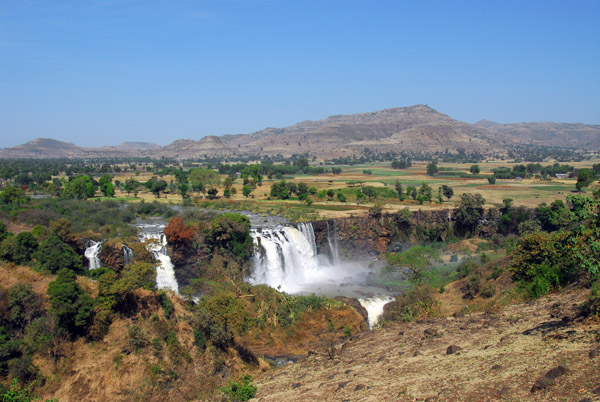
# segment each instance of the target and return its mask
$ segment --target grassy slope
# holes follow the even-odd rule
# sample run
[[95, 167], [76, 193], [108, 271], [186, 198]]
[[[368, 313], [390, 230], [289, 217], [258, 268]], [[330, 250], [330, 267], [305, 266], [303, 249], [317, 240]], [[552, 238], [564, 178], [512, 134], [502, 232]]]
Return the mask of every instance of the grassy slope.
[[[591, 349], [599, 346], [600, 334], [600, 321], [581, 320], [565, 325], [560, 324], [562, 316], [575, 316], [573, 305], [582, 301], [583, 293], [576, 291], [553, 295], [532, 303], [511, 305], [498, 312], [482, 312], [456, 318], [450, 317], [432, 318], [408, 324], [393, 324], [372, 333], [362, 334], [338, 346], [338, 354], [332, 361], [322, 354], [310, 357], [298, 364], [287, 366], [265, 374], [259, 378], [257, 401], [296, 401], [317, 400], [340, 401], [410, 401], [419, 400], [442, 401], [524, 401], [577, 401], [585, 397], [598, 397], [591, 393], [600, 385], [600, 357], [590, 361], [588, 354]], [[537, 378], [561, 363], [570, 370], [546, 390], [531, 394], [530, 390]], [[464, 349], [458, 354], [446, 355], [448, 345], [458, 345]], [[438, 332], [439, 336], [429, 337], [424, 333], [428, 328]], [[446, 293], [460, 291], [451, 285]]]

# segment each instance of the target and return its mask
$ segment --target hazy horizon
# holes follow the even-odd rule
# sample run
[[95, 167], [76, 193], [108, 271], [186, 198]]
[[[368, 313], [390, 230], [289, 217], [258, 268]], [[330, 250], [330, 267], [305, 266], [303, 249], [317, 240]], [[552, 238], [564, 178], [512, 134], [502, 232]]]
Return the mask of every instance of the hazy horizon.
[[98, 147], [126, 142], [148, 142], [165, 145], [179, 139], [198, 139], [208, 135], [247, 134], [269, 127], [285, 127], [306, 120], [320, 120], [331, 115], [363, 113], [389, 108], [425, 104], [457, 120], [473, 123], [483, 119], [501, 123], [551, 121], [565, 123], [600, 124], [600, 79], [600, 28], [596, 20], [600, 12], [600, 3], [581, 1], [483, 2], [469, 1], [454, 3], [436, 1], [420, 4], [386, 1], [367, 2], [360, 0], [297, 3], [278, 0], [177, 1], [101, 0], [82, 2], [59, 0], [50, 3], [0, 0], [0, 148], [12, 147], [42, 136], [86, 147]]

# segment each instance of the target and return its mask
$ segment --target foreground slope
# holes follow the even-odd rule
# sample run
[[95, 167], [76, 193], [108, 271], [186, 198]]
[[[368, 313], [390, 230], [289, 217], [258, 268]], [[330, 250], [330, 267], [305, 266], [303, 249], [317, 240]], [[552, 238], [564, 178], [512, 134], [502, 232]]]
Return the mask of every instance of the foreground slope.
[[[355, 336], [338, 347], [338, 354], [331, 360], [321, 354], [310, 356], [300, 363], [284, 367], [264, 375], [258, 381], [257, 401], [305, 401], [309, 400], [346, 401], [523, 401], [579, 401], [586, 397], [590, 400], [600, 399], [600, 357], [591, 357], [600, 345], [600, 322], [578, 317], [574, 305], [584, 300], [580, 291], [551, 296], [531, 303], [508, 306], [504, 311], [472, 314], [467, 316], [431, 318], [412, 323], [390, 325], [383, 329]], [[534, 383], [549, 370], [560, 365], [566, 366], [567, 372], [545, 388], [531, 393]], [[454, 354], [447, 354], [448, 346], [456, 345], [462, 349]]]

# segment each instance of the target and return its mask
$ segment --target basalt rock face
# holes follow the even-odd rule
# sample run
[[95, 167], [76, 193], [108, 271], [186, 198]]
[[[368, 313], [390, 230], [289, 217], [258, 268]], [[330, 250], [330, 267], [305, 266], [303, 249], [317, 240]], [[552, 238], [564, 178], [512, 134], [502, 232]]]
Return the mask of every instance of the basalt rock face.
[[[369, 256], [375, 256], [385, 252], [400, 252], [415, 244], [419, 244], [445, 241], [447, 237], [453, 233], [456, 220], [456, 210], [446, 209], [412, 211], [407, 219], [400, 214], [383, 214], [318, 221], [312, 222], [318, 251], [321, 254], [332, 256], [330, 244], [337, 238], [337, 248], [341, 259], [364, 259]], [[497, 233], [501, 212], [495, 208], [485, 211], [479, 222], [477, 228], [479, 236], [490, 237]]]
[[437, 210], [433, 211], [412, 211], [409, 225], [396, 214], [382, 214], [374, 216], [343, 218], [335, 220], [316, 221], [312, 223], [314, 229], [316, 242], [319, 253], [331, 256], [330, 244], [337, 236], [337, 245], [340, 256], [344, 259], [363, 259], [368, 256], [374, 256], [389, 251], [401, 251], [407, 248], [412, 244], [425, 241], [444, 241], [451, 230], [453, 210]]

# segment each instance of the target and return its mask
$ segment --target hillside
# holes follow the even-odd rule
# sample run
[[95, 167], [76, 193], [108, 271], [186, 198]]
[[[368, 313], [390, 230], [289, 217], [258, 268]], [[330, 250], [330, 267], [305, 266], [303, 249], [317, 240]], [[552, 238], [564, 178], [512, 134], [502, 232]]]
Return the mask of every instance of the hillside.
[[[265, 374], [257, 380], [257, 401], [380, 401], [384, 400], [403, 401], [527, 401], [591, 401], [600, 399], [600, 358], [598, 354], [600, 347], [600, 323], [578, 317], [575, 307], [584, 298], [577, 291], [545, 298], [535, 302], [509, 306], [502, 311], [495, 310], [452, 317], [428, 318], [411, 323], [389, 325], [383, 329], [357, 335], [337, 346], [336, 356], [332, 359], [322, 354], [313, 355], [295, 365], [289, 365]], [[533, 392], [534, 385], [545, 373], [559, 366], [566, 367], [566, 373]], [[447, 353], [450, 346], [459, 346], [454, 353]], [[563, 372], [561, 367], [554, 372]]]
[[331, 116], [325, 119], [316, 121], [305, 121], [285, 128], [269, 128], [250, 134], [207, 136], [197, 140], [192, 139], [178, 140], [165, 146], [147, 143], [128, 143], [100, 148], [85, 148], [54, 140], [40, 138], [19, 146], [0, 150], [0, 158], [78, 158], [101, 157], [143, 157], [185, 159], [196, 158], [242, 156], [246, 155], [287, 156], [303, 153], [322, 159], [349, 156], [359, 156], [369, 152], [401, 152], [425, 154], [439, 152], [473, 152], [495, 156], [505, 155], [515, 146], [544, 146], [591, 150], [600, 149], [600, 126], [593, 125], [545, 122], [541, 123], [501, 124], [483, 120], [475, 124], [458, 121], [425, 105], [416, 105], [411, 107], [393, 108], [367, 113]]
[[485, 120], [476, 123], [476, 126], [482, 127], [493, 133], [499, 140], [510, 143], [528, 145], [537, 145], [579, 149], [600, 149], [600, 125], [594, 125], [576, 124], [545, 122], [537, 122], [514, 124], [501, 124]]

